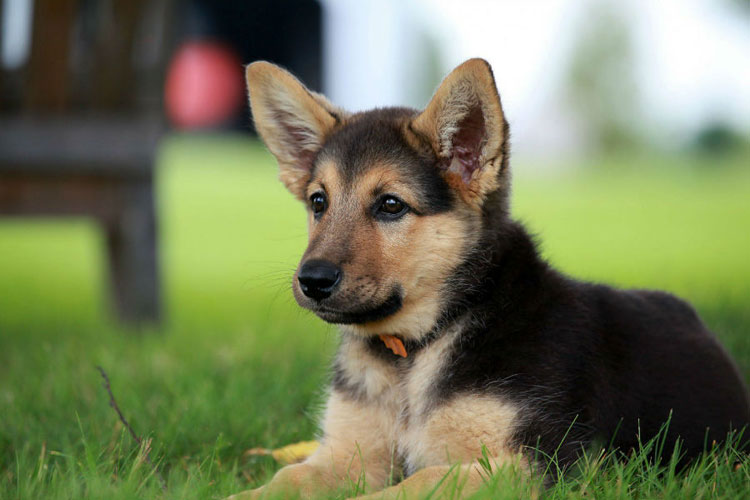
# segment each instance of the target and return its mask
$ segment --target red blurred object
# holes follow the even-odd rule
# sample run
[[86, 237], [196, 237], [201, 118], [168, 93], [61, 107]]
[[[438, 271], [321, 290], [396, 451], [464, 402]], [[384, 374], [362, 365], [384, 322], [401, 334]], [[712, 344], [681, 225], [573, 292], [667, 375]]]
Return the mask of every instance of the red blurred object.
[[239, 58], [232, 49], [220, 43], [208, 41], [191, 41], [183, 44], [173, 58], [169, 66], [165, 87], [165, 97], [166, 113], [173, 125], [179, 128], [205, 128], [220, 125], [228, 121], [236, 115], [244, 101], [244, 90], [242, 64]]

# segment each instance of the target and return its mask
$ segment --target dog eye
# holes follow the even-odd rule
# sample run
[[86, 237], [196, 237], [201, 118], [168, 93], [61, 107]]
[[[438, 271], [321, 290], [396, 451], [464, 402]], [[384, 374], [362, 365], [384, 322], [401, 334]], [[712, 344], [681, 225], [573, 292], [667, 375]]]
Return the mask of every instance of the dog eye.
[[327, 203], [324, 194], [320, 193], [314, 193], [310, 198], [310, 205], [311, 209], [316, 216], [320, 215], [327, 207]]
[[391, 219], [397, 218], [405, 214], [408, 208], [404, 202], [393, 196], [385, 196], [381, 201], [376, 212], [381, 215]]

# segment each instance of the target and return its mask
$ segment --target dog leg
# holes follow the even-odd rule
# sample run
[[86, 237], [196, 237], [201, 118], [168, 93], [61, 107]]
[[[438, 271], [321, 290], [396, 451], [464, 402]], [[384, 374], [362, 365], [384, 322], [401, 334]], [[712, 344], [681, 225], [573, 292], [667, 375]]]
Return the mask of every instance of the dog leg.
[[369, 462], [368, 467], [374, 474], [366, 473], [362, 453], [357, 450], [334, 449], [323, 444], [318, 451], [302, 463], [289, 465], [280, 469], [266, 485], [228, 497], [227, 500], [252, 500], [262, 498], [296, 498], [300, 499], [327, 498], [332, 493], [354, 483], [369, 490], [383, 488], [387, 471], [387, 463]]
[[456, 491], [459, 498], [473, 494], [483, 486], [484, 481], [479, 464], [469, 465], [443, 465], [427, 467], [418, 471], [400, 483], [376, 493], [358, 497], [357, 500], [394, 500], [398, 499], [403, 500], [417, 499], [431, 493], [434, 498], [441, 498], [445, 493]]
[[325, 478], [325, 471], [307, 463], [288, 465], [279, 470], [268, 484], [255, 489], [243, 492], [230, 496], [225, 500], [253, 500], [265, 497], [272, 498], [313, 498], [324, 495], [334, 490], [335, 486], [330, 484]]
[[290, 497], [303, 499], [329, 496], [334, 491], [356, 484], [360, 490], [377, 491], [387, 484], [394, 458], [393, 427], [394, 416], [375, 405], [367, 405], [342, 396], [334, 391], [329, 398], [323, 424], [323, 436], [320, 447], [303, 463], [287, 466], [279, 470], [266, 486], [240, 493], [230, 498], [236, 500], [249, 500], [263, 497], [276, 498]]

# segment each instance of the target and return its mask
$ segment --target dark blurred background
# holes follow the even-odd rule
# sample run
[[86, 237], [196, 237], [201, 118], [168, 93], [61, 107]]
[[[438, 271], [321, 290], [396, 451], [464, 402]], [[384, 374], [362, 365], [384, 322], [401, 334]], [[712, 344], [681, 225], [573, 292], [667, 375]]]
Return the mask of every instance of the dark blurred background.
[[158, 156], [178, 137], [223, 137], [241, 141], [252, 133], [243, 80], [243, 64], [263, 58], [288, 68], [312, 89], [324, 92], [336, 103], [354, 111], [380, 105], [424, 106], [442, 76], [464, 59], [480, 55], [492, 63], [513, 135], [513, 153], [523, 172], [570, 171], [588, 159], [649, 157], [654, 170], [694, 157], [706, 169], [727, 153], [745, 168], [750, 134], [750, 2], [743, 0], [634, 2], [551, 0], [544, 2], [445, 1], [241, 0], [1, 0], [0, 13], [0, 216], [32, 217], [83, 216], [96, 222], [103, 235], [104, 261], [116, 311], [124, 321], [158, 320], [162, 313], [158, 170], [168, 168]]
[[[313, 88], [321, 89], [321, 7], [317, 2], [301, 0], [272, 1], [144, 0], [56, 0], [50, 1], [4, 0], [0, 12], [2, 23], [2, 99], [0, 105], [3, 115], [108, 113], [129, 114], [144, 112], [161, 115], [164, 109], [165, 84], [171, 75], [170, 92], [214, 92], [203, 96], [208, 100], [221, 99], [222, 90], [231, 93], [242, 83], [225, 83], [222, 79], [239, 80], [241, 64], [258, 59], [277, 61], [300, 76]], [[240, 118], [245, 108], [243, 100], [232, 100], [232, 112], [214, 121], [183, 118], [189, 122], [178, 124], [187, 127], [226, 125], [230, 118], [244, 126], [248, 122]], [[171, 111], [182, 117], [176, 107], [194, 96], [166, 96]]]
[[106, 235], [107, 259], [117, 312], [124, 321], [157, 320], [160, 316], [158, 232], [154, 195], [155, 157], [163, 134], [171, 130], [250, 130], [242, 73], [243, 62], [266, 58], [289, 68], [315, 89], [321, 88], [321, 5], [303, 0], [275, 1], [130, 0], [6, 0], [1, 3], [0, 78], [0, 215], [91, 216], [100, 222]]

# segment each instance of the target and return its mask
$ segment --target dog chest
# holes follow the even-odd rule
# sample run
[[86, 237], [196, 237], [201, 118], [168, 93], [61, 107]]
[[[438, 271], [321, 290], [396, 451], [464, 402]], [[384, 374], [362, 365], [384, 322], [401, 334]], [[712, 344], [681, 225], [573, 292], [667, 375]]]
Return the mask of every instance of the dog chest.
[[458, 332], [449, 332], [426, 349], [416, 354], [412, 367], [404, 379], [403, 388], [406, 404], [401, 413], [398, 427], [400, 431], [397, 437], [397, 450], [404, 461], [405, 471], [408, 475], [423, 467], [459, 462], [468, 463], [481, 456], [483, 446], [493, 458], [503, 456], [510, 451], [510, 442], [518, 421], [519, 412], [517, 407], [494, 394], [462, 393], [451, 395], [437, 395], [435, 387], [446, 369]]
[[457, 461], [468, 462], [480, 457], [483, 445], [492, 456], [498, 457], [510, 450], [510, 442], [518, 421], [519, 411], [516, 406], [494, 394], [462, 393], [452, 395], [438, 394], [435, 389], [445, 371], [460, 332], [457, 328], [446, 333], [423, 349], [409, 354], [410, 358], [395, 363], [373, 356], [358, 342], [344, 342], [336, 365], [348, 388], [368, 410], [368, 414], [378, 421], [376, 426], [388, 435], [383, 436], [390, 444], [386, 448], [394, 450], [408, 474], [426, 466], [450, 463]]

